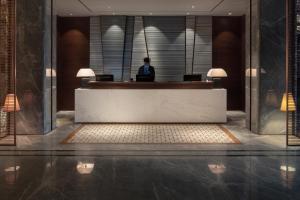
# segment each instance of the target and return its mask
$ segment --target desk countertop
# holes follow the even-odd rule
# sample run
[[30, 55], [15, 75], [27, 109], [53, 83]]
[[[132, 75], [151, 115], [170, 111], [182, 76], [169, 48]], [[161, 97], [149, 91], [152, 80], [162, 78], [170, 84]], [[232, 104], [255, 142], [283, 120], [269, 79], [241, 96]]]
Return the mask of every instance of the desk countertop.
[[89, 83], [89, 89], [213, 89], [213, 83], [211, 82], [99, 82], [93, 81]]

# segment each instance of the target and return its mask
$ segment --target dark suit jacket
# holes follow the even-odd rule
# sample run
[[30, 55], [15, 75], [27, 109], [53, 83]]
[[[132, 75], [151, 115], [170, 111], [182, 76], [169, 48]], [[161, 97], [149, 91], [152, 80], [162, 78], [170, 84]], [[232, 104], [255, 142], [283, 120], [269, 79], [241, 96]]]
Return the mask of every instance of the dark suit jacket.
[[[149, 77], [150, 75], [153, 79], [154, 82], [155, 78], [155, 70], [153, 66], [149, 66], [149, 73], [150, 71]], [[144, 75], [144, 66], [142, 66], [139, 68], [138, 75]]]

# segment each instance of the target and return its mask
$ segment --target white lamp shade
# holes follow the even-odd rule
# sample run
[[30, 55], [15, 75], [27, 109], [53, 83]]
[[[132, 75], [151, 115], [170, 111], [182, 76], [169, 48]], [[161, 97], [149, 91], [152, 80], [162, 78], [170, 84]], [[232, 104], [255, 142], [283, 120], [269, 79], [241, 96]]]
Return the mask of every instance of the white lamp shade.
[[89, 68], [83, 68], [79, 70], [76, 77], [95, 77], [95, 74], [93, 70]]
[[207, 75], [207, 77], [216, 78], [228, 77], [228, 76], [225, 70], [221, 68], [212, 68], [214, 69], [210, 69]]

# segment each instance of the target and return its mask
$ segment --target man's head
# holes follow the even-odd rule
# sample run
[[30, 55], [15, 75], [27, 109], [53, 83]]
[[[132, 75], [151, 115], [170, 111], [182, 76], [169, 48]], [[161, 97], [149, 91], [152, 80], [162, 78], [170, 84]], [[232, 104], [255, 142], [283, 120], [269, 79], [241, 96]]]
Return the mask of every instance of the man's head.
[[144, 63], [146, 64], [150, 64], [150, 59], [151, 58], [147, 57], [145, 58], [144, 59]]

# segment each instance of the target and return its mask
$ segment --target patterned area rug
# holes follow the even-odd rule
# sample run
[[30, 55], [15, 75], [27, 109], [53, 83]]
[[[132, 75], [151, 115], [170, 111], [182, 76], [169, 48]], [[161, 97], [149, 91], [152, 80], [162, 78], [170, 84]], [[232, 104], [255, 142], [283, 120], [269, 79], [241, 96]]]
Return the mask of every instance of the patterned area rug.
[[86, 125], [83, 125], [68, 136], [62, 143], [67, 144], [239, 144], [240, 142], [236, 137], [225, 128], [219, 125], [191, 124], [179, 124], [175, 125], [171, 124], [90, 124]]

